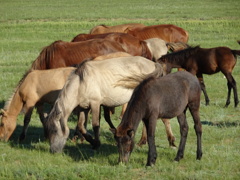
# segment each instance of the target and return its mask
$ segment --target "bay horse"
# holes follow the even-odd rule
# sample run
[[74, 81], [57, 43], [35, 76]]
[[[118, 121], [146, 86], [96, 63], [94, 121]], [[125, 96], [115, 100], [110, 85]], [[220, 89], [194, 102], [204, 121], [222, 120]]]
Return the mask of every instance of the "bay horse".
[[103, 25], [98, 25], [94, 27], [90, 30], [89, 34], [101, 34], [106, 33], [117, 32], [121, 32], [121, 33], [125, 31], [125, 30], [129, 28], [130, 29], [138, 27], [145, 27], [145, 25], [144, 24], [136, 23], [130, 23], [126, 24], [122, 24], [113, 26], [109, 26], [102, 24]]
[[154, 25], [132, 29], [126, 29], [124, 33], [127, 33], [132, 35], [136, 37], [141, 40], [145, 40], [151, 38], [159, 38], [164, 40], [167, 42], [180, 42], [187, 43], [189, 38], [188, 32], [182, 28], [172, 24], [163, 24], [159, 25]]
[[6, 102], [4, 107], [1, 111], [0, 139], [3, 140], [8, 141], [10, 137], [14, 131], [16, 127], [16, 123], [18, 115], [22, 110], [25, 114], [24, 119], [24, 127], [20, 136], [20, 140], [24, 139], [26, 135], [28, 125], [31, 119], [32, 112], [35, 106], [38, 112], [41, 122], [43, 123], [45, 119], [44, 114], [43, 107], [44, 103], [53, 104], [56, 100], [60, 91], [63, 87], [70, 73], [77, 69], [73, 67], [68, 67], [66, 68], [60, 68], [48, 70], [36, 70], [29, 73], [19, 83], [10, 99]]
[[147, 129], [148, 153], [147, 166], [151, 166], [155, 164], [157, 157], [155, 142], [155, 131], [158, 118], [170, 118], [177, 117], [179, 124], [181, 137], [179, 146], [175, 161], [178, 161], [184, 157], [184, 152], [188, 131], [188, 124], [186, 120], [186, 110], [189, 109], [193, 118], [195, 131], [197, 136], [197, 159], [200, 160], [202, 156], [201, 138], [202, 132], [202, 127], [199, 114], [201, 90], [200, 85], [196, 77], [185, 71], [180, 71], [161, 77], [153, 74], [144, 80], [136, 87], [128, 104], [126, 111], [123, 116], [123, 118], [117, 129], [112, 129], [117, 144], [119, 155], [119, 162], [127, 163], [134, 146], [134, 137], [139, 124], [142, 119]]
[[[75, 73], [71, 74], [60, 93], [50, 113], [49, 114], [44, 127], [50, 142], [50, 148], [51, 152], [61, 152], [66, 142], [66, 140], [69, 134], [69, 130], [67, 123], [68, 118], [73, 109], [78, 105], [80, 106], [82, 111], [87, 115], [90, 109], [92, 113], [92, 123], [95, 139], [88, 133], [83, 125], [84, 121], [78, 124], [82, 124], [80, 131], [85, 139], [92, 145], [94, 149], [98, 148], [100, 145], [99, 133], [100, 127], [99, 117], [100, 105], [110, 107], [114, 107], [122, 105], [128, 102], [132, 94], [134, 87], [138, 85], [146, 76], [155, 71], [161, 74], [163, 73], [161, 65], [148, 60], [145, 58], [138, 56], [133, 57], [122, 57], [97, 61], [85, 61], [79, 65]], [[124, 88], [124, 84], [125, 79], [129, 80], [127, 84], [131, 84], [132, 88]]]
[[227, 85], [228, 89], [227, 100], [225, 106], [227, 108], [230, 103], [231, 90], [233, 89], [235, 106], [236, 108], [239, 102], [237, 91], [237, 87], [236, 82], [232, 74], [233, 68], [235, 67], [237, 59], [236, 55], [240, 55], [240, 50], [231, 50], [230, 48], [226, 47], [204, 48], [200, 48], [200, 45], [195, 47], [191, 47], [184, 50], [168, 54], [161, 57], [157, 62], [165, 64], [167, 73], [170, 73], [172, 68], [182, 68], [197, 76], [201, 85], [202, 90], [204, 94], [205, 98], [206, 105], [209, 105], [209, 98], [207, 94], [203, 78], [203, 74], [207, 74], [209, 75], [214, 74], [221, 71], [227, 79]]

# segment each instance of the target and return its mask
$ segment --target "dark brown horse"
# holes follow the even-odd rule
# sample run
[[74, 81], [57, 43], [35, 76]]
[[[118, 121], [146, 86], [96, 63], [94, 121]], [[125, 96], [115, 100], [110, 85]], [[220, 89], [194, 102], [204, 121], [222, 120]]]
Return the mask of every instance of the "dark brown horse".
[[142, 41], [131, 35], [124, 33], [107, 33], [103, 34], [80, 34], [73, 38], [72, 42], [76, 42], [89, 40], [94, 39], [104, 39], [113, 41], [121, 45], [121, 46], [125, 51], [126, 52], [134, 56], [141, 56], [146, 57], [146, 58], [151, 60], [152, 58], [152, 54], [147, 45], [147, 42], [143, 41]]
[[123, 32], [127, 29], [130, 29], [138, 27], [144, 27], [145, 25], [138, 23], [130, 23], [126, 24], [122, 24], [113, 26], [109, 26], [102, 24], [103, 25], [98, 25], [92, 28], [89, 33], [92, 34], [100, 34], [104, 33], [117, 32]]
[[163, 24], [159, 25], [155, 25], [143, 27], [143, 28], [128, 29], [124, 32], [134, 36], [141, 40], [145, 40], [151, 38], [159, 38], [164, 40], [167, 42], [182, 42], [187, 43], [188, 41], [189, 35], [188, 37], [188, 32], [182, 28], [175, 25], [169, 24]]
[[178, 161], [184, 157], [184, 150], [187, 138], [188, 130], [188, 125], [186, 119], [186, 111], [188, 107], [194, 120], [194, 126], [197, 137], [197, 159], [200, 160], [202, 156], [201, 140], [202, 130], [199, 113], [201, 90], [200, 85], [196, 77], [184, 70], [161, 77], [155, 76], [154, 75], [141, 82], [135, 89], [128, 104], [126, 111], [120, 124], [116, 129], [111, 129], [117, 142], [119, 154], [119, 161], [127, 163], [134, 146], [134, 137], [138, 126], [141, 120], [144, 122], [147, 130], [147, 139], [149, 148], [148, 155], [147, 166], [154, 165], [157, 157], [155, 142], [155, 131], [158, 118], [170, 118], [177, 117], [180, 127], [181, 138], [177, 154], [175, 160]]
[[227, 47], [205, 48], [201, 48], [197, 46], [180, 51], [162, 56], [158, 61], [158, 62], [166, 64], [166, 69], [167, 73], [170, 73], [172, 68], [177, 68], [181, 67], [190, 72], [198, 77], [203, 92], [205, 97], [206, 105], [210, 104], [209, 103], [209, 99], [206, 91], [204, 82], [203, 78], [203, 74], [207, 74], [209, 75], [214, 74], [220, 71], [224, 74], [227, 80], [228, 92], [227, 99], [225, 107], [227, 107], [230, 103], [230, 99], [231, 91], [233, 88], [235, 106], [236, 108], [239, 102], [237, 91], [237, 87], [236, 82], [232, 76], [232, 72], [237, 60], [236, 55], [240, 55], [240, 50], [232, 50]]

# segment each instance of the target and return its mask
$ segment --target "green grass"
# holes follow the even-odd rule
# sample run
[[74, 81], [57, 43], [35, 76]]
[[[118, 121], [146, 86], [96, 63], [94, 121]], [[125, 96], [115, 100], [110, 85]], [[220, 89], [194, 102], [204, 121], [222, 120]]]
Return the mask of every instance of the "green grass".
[[[9, 142], [0, 142], [0, 179], [137, 179], [240, 179], [240, 164], [239, 160], [240, 148], [240, 109], [233, 107], [233, 98], [229, 108], [224, 108], [227, 92], [226, 80], [221, 73], [210, 76], [204, 76], [206, 87], [210, 100], [210, 106], [206, 106], [202, 94], [200, 115], [203, 126], [203, 156], [201, 161], [196, 161], [196, 138], [191, 117], [188, 112], [189, 132], [184, 159], [177, 163], [173, 161], [177, 151], [168, 147], [164, 127], [160, 120], [157, 126], [156, 139], [158, 157], [155, 167], [145, 168], [148, 148], [145, 146], [140, 148], [136, 146], [127, 165], [118, 165], [118, 155], [115, 140], [102, 116], [101, 124], [101, 139], [102, 145], [97, 151], [93, 151], [88, 143], [73, 142], [69, 140], [66, 145], [62, 154], [49, 154], [49, 144], [43, 139], [43, 130], [37, 114], [33, 114], [26, 140], [19, 144], [18, 139], [23, 123], [23, 115], [19, 115], [17, 127]], [[207, 0], [202, 3], [198, 1], [182, 0], [171, 1], [155, 0], [148, 1], [144, 0], [120, 1], [114, 0], [110, 1], [101, 0], [101, 4], [95, 0], [90, 1], [74, 0], [65, 1], [61, 0], [42, 1], [30, 0], [0, 0], [0, 107], [1, 109], [11, 95], [19, 80], [38, 55], [42, 48], [59, 39], [69, 41], [79, 33], [87, 33], [94, 26], [100, 24], [114, 25], [133, 22], [149, 25], [156, 24], [175, 24], [187, 30], [190, 36], [189, 44], [204, 47], [228, 46], [233, 49], [240, 49], [235, 40], [240, 40], [240, 13], [239, 2], [235, 0]], [[178, 145], [180, 136], [177, 121], [175, 117], [171, 123]], [[239, 88], [240, 76], [240, 65], [238, 61], [233, 73]], [[74, 128], [76, 124], [76, 117], [72, 117], [69, 123], [72, 138]], [[121, 108], [117, 108], [116, 114], [112, 116], [114, 125], [119, 125], [118, 116]], [[141, 124], [136, 136], [136, 142], [141, 137]], [[87, 129], [92, 132], [90, 122]]]

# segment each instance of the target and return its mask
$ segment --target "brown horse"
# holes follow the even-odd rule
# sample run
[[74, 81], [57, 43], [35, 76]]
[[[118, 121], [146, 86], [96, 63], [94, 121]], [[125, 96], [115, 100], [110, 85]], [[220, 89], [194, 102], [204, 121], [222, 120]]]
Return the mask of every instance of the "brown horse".
[[199, 114], [201, 90], [200, 85], [196, 77], [184, 70], [161, 77], [156, 76], [158, 75], [153, 75], [140, 83], [135, 89], [128, 104], [126, 111], [120, 124], [116, 129], [112, 129], [112, 131], [116, 140], [119, 153], [119, 161], [127, 163], [134, 146], [134, 137], [138, 126], [141, 120], [143, 121], [147, 129], [147, 139], [149, 148], [148, 155], [147, 166], [154, 165], [157, 157], [155, 142], [155, 131], [158, 118], [170, 118], [177, 117], [180, 127], [181, 138], [177, 154], [175, 160], [178, 161], [183, 158], [188, 131], [188, 125], [186, 119], [186, 111], [188, 107], [194, 120], [194, 126], [197, 137], [197, 159], [200, 160], [202, 156], [201, 140], [202, 128]]
[[189, 35], [188, 37], [188, 32], [182, 28], [175, 25], [169, 24], [164, 24], [160, 25], [155, 25], [143, 27], [143, 28], [128, 29], [124, 32], [134, 36], [141, 40], [145, 40], [151, 38], [159, 38], [164, 40], [167, 42], [182, 42], [187, 43], [188, 41]]
[[122, 24], [113, 26], [109, 26], [102, 24], [103, 25], [98, 25], [92, 28], [89, 33], [92, 34], [100, 34], [104, 33], [117, 32], [123, 32], [127, 29], [130, 29], [138, 27], [145, 27], [145, 25], [138, 23], [130, 23], [126, 24]]
[[37, 58], [32, 64], [32, 68], [30, 68], [34, 70], [49, 69], [63, 67], [71, 66], [76, 65], [87, 59], [92, 59], [98, 56], [107, 54], [115, 52], [125, 52], [125, 51], [121, 46], [121, 45], [115, 42], [107, 40], [101, 39], [92, 39], [94, 40], [90, 40], [81, 42], [72, 42], [56, 41], [51, 44], [43, 49], [40, 54]]
[[197, 76], [200, 82], [203, 93], [204, 93], [206, 104], [207, 106], [209, 103], [209, 99], [206, 91], [204, 82], [203, 78], [203, 74], [207, 74], [209, 75], [214, 74], [220, 71], [224, 74], [227, 80], [228, 92], [227, 99], [225, 107], [227, 107], [230, 103], [231, 88], [232, 90], [233, 88], [235, 106], [236, 108], [239, 102], [237, 91], [237, 87], [236, 82], [232, 76], [232, 72], [237, 60], [236, 55], [240, 55], [240, 50], [232, 50], [227, 47], [203, 48], [197, 47], [193, 47], [180, 51], [176, 52], [162, 56], [157, 62], [165, 64], [167, 73], [170, 73], [172, 68], [177, 68], [181, 67], [188, 71]]
[[[152, 54], [148, 47], [146, 42], [140, 40], [135, 37], [125, 33], [106, 33], [104, 34], [80, 34], [73, 38], [72, 42], [76, 42], [89, 40], [94, 39], [104, 39], [108, 40], [113, 41], [121, 45], [121, 46], [125, 51], [126, 52], [134, 56], [142, 56], [146, 58], [151, 60], [152, 58]], [[166, 51], [165, 55], [167, 53]]]

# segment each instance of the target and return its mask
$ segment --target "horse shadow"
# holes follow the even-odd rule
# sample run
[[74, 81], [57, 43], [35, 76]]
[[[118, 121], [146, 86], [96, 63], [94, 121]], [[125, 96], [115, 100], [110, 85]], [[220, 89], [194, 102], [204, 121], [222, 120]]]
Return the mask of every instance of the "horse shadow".
[[240, 121], [230, 122], [224, 122], [226, 121], [222, 122], [215, 122], [205, 121], [201, 121], [202, 125], [215, 126], [219, 128], [223, 128], [234, 127], [240, 126]]
[[[107, 140], [107, 143], [102, 143], [98, 150], [93, 150], [91, 146], [88, 142], [85, 141], [80, 143], [80, 141], [74, 142], [72, 140], [73, 136], [74, 138], [75, 129], [70, 129], [70, 133], [69, 138], [65, 146], [64, 145], [63, 153], [66, 155], [71, 157], [73, 161], [77, 161], [76, 162], [89, 160], [94, 157], [97, 156], [104, 156], [106, 157], [112, 154], [114, 154], [118, 153], [117, 150], [112, 133], [110, 132], [101, 132], [101, 137]], [[44, 136], [44, 131], [42, 127], [30, 126], [28, 129], [27, 135], [25, 139], [23, 141], [19, 141], [19, 138], [22, 130], [22, 126], [18, 125], [17, 126], [15, 130], [10, 139], [9, 144], [12, 148], [20, 149], [33, 150], [39, 150], [48, 153], [50, 153], [50, 148], [48, 141]], [[89, 131], [90, 134], [93, 134], [93, 131]]]

